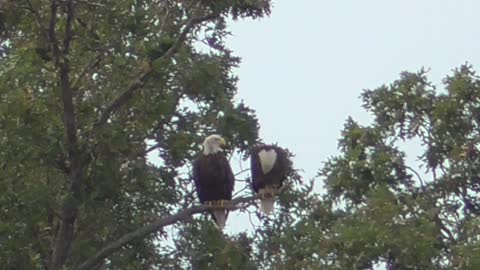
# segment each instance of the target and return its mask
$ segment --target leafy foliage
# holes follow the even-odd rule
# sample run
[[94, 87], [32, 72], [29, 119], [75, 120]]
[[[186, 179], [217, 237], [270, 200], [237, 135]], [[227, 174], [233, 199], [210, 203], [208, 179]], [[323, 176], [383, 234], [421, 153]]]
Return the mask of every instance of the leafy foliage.
[[[74, 269], [97, 252], [107, 243], [141, 227], [159, 216], [165, 216], [192, 204], [190, 179], [184, 173], [199, 150], [198, 146], [207, 134], [220, 133], [230, 142], [231, 151], [245, 151], [258, 140], [258, 124], [253, 110], [243, 103], [234, 102], [237, 78], [231, 72], [240, 62], [223, 43], [228, 33], [225, 21], [229, 18], [259, 18], [269, 14], [269, 1], [60, 1], [25, 0], [21, 1], [4, 1], [0, 9], [2, 55], [0, 59], [0, 159], [1, 163], [0, 192], [0, 260], [4, 269]], [[138, 239], [124, 246], [95, 268], [122, 269], [150, 269], [162, 265], [178, 269], [181, 265], [161, 243], [167, 236], [162, 230], [144, 239]], [[150, 164], [146, 157], [151, 152], [158, 152], [159, 164]], [[225, 256], [237, 250], [232, 246]]]
[[[0, 259], [3, 269], [77, 269], [99, 254], [108, 243], [115, 243], [160, 217], [167, 217], [195, 203], [189, 172], [190, 163], [200, 150], [198, 146], [207, 134], [220, 133], [230, 142], [228, 153], [245, 158], [251, 146], [260, 140], [255, 112], [245, 104], [235, 101], [237, 79], [231, 72], [241, 61], [225, 46], [224, 39], [229, 34], [226, 19], [260, 18], [270, 14], [270, 1], [261, 0], [197, 1], [145, 1], [141, 0], [95, 1], [21, 0], [0, 3], [0, 219]], [[373, 115], [373, 124], [363, 126], [350, 117], [346, 122], [339, 144], [339, 155], [329, 159], [318, 174], [327, 188], [323, 195], [314, 194], [314, 182], [305, 185], [295, 170], [290, 171], [288, 187], [280, 196], [274, 217], [261, 216], [255, 206], [239, 209], [252, 219], [252, 231], [228, 236], [215, 229], [205, 217], [192, 216], [147, 236], [136, 237], [97, 260], [91, 269], [370, 269], [382, 264], [388, 269], [478, 269], [480, 246], [479, 192], [480, 80], [471, 67], [465, 64], [443, 80], [444, 89], [438, 90], [427, 78], [425, 69], [416, 73], [404, 72], [397, 81], [362, 93], [363, 106]], [[416, 164], [408, 164], [411, 157], [402, 146], [409, 141], [417, 143], [421, 153]], [[154, 152], [159, 162], [152, 165], [146, 157]]]
[[[387, 269], [476, 269], [480, 252], [479, 225], [478, 143], [480, 134], [478, 112], [480, 96], [480, 80], [470, 66], [466, 65], [457, 69], [443, 81], [446, 90], [440, 92], [428, 81], [424, 70], [414, 73], [404, 72], [399, 79], [390, 85], [364, 91], [362, 97], [366, 109], [372, 113], [374, 120], [372, 124], [364, 127], [350, 118], [346, 122], [339, 144], [340, 154], [327, 161], [318, 175], [325, 182], [326, 192], [321, 198], [313, 196], [305, 197], [307, 213], [298, 217], [294, 222], [284, 223], [278, 228], [271, 228], [276, 235], [275, 242], [280, 254], [265, 268], [288, 269], [377, 269], [381, 265]], [[412, 141], [421, 151], [415, 164], [407, 164], [407, 154], [402, 146], [408, 141]]]

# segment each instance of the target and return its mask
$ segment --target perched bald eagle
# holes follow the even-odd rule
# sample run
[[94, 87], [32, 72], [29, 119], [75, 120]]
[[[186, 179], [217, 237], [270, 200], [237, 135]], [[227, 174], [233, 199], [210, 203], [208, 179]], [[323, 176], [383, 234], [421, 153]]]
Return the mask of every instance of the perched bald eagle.
[[280, 147], [272, 145], [261, 145], [253, 148], [251, 152], [251, 167], [252, 187], [255, 192], [260, 195], [261, 205], [261, 211], [268, 215], [273, 210], [275, 195], [278, 195], [279, 190], [283, 183], [286, 177], [289, 164], [288, 158], [286, 152]]
[[[222, 207], [225, 200], [231, 200], [235, 181], [233, 173], [229, 163], [221, 147], [226, 145], [225, 139], [218, 135], [211, 135], [206, 138], [203, 144], [203, 153], [193, 162], [193, 177], [198, 197], [201, 203], [206, 203], [212, 206]], [[228, 210], [222, 209], [212, 209], [210, 212], [214, 221], [219, 228], [224, 228], [228, 214]]]

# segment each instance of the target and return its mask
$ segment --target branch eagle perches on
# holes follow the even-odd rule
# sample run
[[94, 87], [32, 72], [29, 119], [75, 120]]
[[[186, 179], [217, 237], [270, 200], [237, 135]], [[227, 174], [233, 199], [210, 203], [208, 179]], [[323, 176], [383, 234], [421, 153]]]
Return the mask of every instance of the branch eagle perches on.
[[[211, 209], [217, 208], [204, 204], [195, 206], [182, 210], [175, 214], [165, 217], [161, 217], [154, 221], [136, 230], [124, 235], [118, 239], [107, 244], [91, 258], [80, 265], [77, 269], [82, 270], [86, 270], [91, 269], [125, 245], [133, 241], [134, 240], [143, 238], [148, 235], [157, 231], [166, 226], [171, 225], [177, 222], [185, 220], [192, 216], [192, 215], [205, 212]], [[252, 204], [254, 200], [260, 198], [259, 194], [253, 196], [236, 198], [230, 201], [225, 201], [223, 209], [235, 210], [248, 207]]]

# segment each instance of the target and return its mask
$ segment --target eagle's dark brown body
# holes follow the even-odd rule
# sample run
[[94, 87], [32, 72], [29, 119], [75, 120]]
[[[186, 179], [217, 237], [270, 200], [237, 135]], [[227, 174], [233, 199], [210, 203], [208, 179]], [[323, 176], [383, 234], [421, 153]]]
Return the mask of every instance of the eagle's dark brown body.
[[[198, 197], [201, 203], [205, 203], [210, 201], [231, 200], [235, 181], [233, 173], [229, 163], [224, 153], [222, 152], [216, 152], [218, 153], [204, 155], [203, 153], [193, 162], [193, 177]], [[212, 212], [211, 210], [212, 216], [219, 227], [221, 227], [225, 224], [220, 224], [213, 210]], [[228, 213], [228, 211], [225, 211], [225, 220]]]
[[261, 195], [261, 209], [266, 215], [273, 211], [274, 201], [274, 194], [277, 194], [287, 176], [289, 165], [287, 154], [282, 148], [272, 145], [261, 145], [263, 146], [258, 146], [252, 149], [251, 154], [251, 166], [252, 188], [255, 192]]
[[[261, 188], [262, 189], [268, 186], [275, 186], [279, 189], [282, 185], [284, 180], [285, 180], [289, 164], [289, 162], [285, 151], [281, 148], [277, 146], [271, 145], [261, 145], [263, 146], [258, 146], [252, 149], [251, 154], [251, 165], [252, 187], [257, 194]], [[261, 160], [260, 162], [259, 152], [263, 150], [268, 151], [274, 150], [276, 153], [276, 160], [272, 168], [269, 172], [265, 173], [262, 171]]]
[[193, 176], [198, 196], [201, 203], [204, 203], [208, 201], [227, 200], [231, 200], [234, 187], [234, 176], [229, 163], [223, 152], [218, 152], [220, 153], [206, 155], [202, 154], [199, 158], [195, 160], [193, 167]]

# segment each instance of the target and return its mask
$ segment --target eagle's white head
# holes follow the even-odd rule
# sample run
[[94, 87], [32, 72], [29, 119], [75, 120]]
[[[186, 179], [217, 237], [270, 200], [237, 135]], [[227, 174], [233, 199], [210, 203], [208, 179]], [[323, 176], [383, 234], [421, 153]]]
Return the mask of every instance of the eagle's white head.
[[203, 154], [205, 155], [214, 154], [223, 150], [222, 149], [221, 147], [226, 145], [226, 141], [219, 135], [213, 134], [215, 135], [211, 135], [206, 138], [203, 144]]

